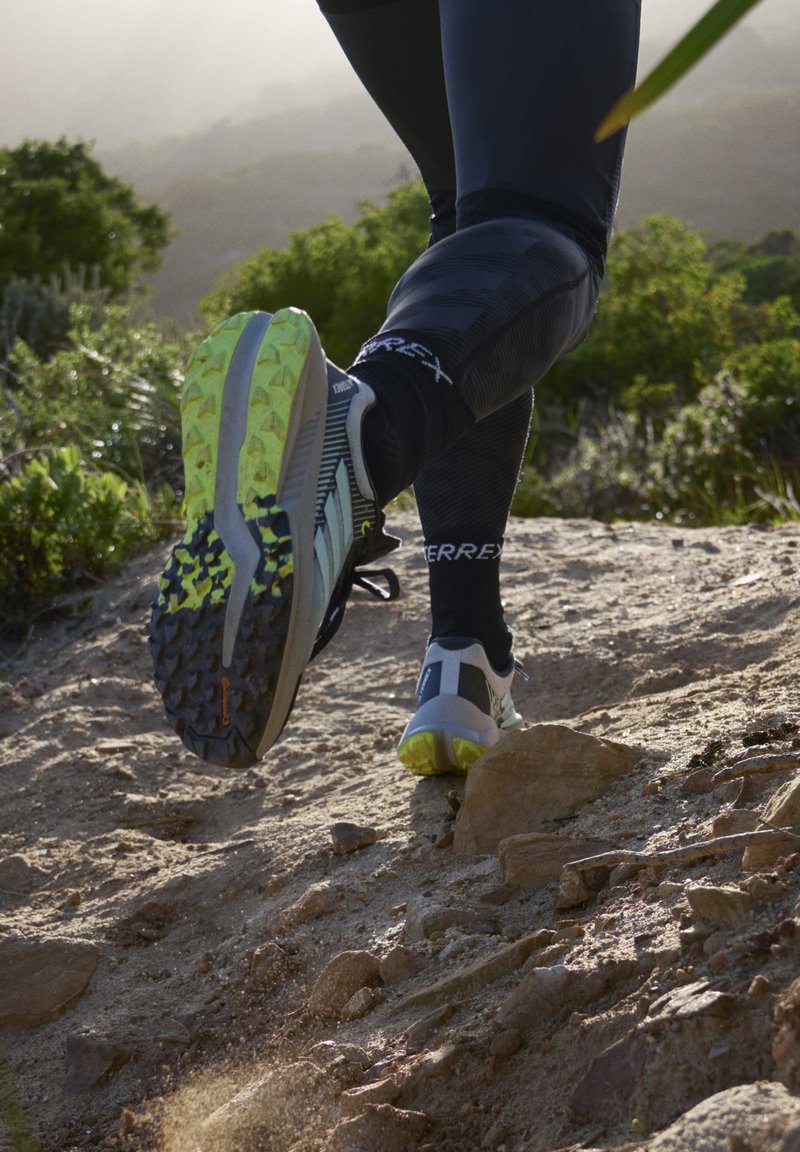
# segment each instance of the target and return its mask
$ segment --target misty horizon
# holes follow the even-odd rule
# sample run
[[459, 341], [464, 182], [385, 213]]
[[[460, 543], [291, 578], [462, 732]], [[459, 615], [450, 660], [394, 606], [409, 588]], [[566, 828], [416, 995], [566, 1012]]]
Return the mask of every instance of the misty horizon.
[[[0, 145], [13, 146], [25, 137], [52, 139], [63, 135], [95, 141], [102, 150], [202, 131], [217, 122], [256, 119], [272, 111], [317, 103], [360, 88], [314, 0], [293, 0], [290, 9], [274, 0], [228, 0], [224, 22], [202, 3], [176, 0], [166, 7], [157, 0], [139, 0], [133, 5], [114, 0], [74, 0], [69, 4], [52, 0], [27, 0], [24, 17], [6, 26], [4, 68], [0, 81]], [[710, 5], [711, 0], [644, 0], [642, 67], [646, 67]], [[730, 52], [736, 38], [754, 34], [783, 47], [792, 39], [800, 62], [800, 38], [791, 14], [795, 0], [765, 0], [714, 53]]]

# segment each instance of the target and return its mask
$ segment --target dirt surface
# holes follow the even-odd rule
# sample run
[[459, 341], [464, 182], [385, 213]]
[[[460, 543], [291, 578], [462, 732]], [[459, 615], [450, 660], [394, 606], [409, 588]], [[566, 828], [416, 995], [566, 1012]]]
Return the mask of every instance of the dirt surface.
[[[24, 647], [6, 645], [0, 667], [0, 912], [0, 1017], [3, 1021], [0, 1091], [8, 1148], [24, 1148], [28, 1128], [45, 1152], [109, 1148], [197, 1152], [256, 1149], [516, 1150], [638, 1147], [713, 1092], [758, 1080], [781, 1081], [793, 1092], [800, 1060], [793, 983], [800, 957], [795, 931], [800, 858], [785, 848], [780, 863], [745, 870], [741, 848], [698, 859], [596, 871], [584, 899], [564, 907], [557, 879], [533, 889], [509, 885], [498, 856], [457, 857], [450, 833], [465, 781], [456, 777], [416, 781], [394, 759], [395, 744], [411, 709], [427, 631], [425, 572], [414, 517], [404, 512], [388, 525], [406, 540], [395, 562], [403, 597], [389, 606], [355, 593], [340, 634], [307, 676], [283, 740], [257, 769], [235, 775], [192, 759], [168, 727], [151, 681], [146, 635], [149, 606], [167, 548], [150, 553], [60, 618], [40, 622]], [[605, 793], [545, 830], [650, 854], [753, 828], [776, 788], [790, 786], [797, 770], [800, 525], [696, 530], [655, 525], [521, 519], [511, 524], [506, 549], [506, 607], [528, 680], [517, 679], [514, 698], [528, 725], [555, 722], [644, 750], [635, 767]], [[762, 753], [782, 757], [782, 769], [713, 782], [713, 772]], [[708, 919], [688, 898], [699, 882], [734, 893]], [[375, 831], [334, 843], [330, 827], [342, 821]]]

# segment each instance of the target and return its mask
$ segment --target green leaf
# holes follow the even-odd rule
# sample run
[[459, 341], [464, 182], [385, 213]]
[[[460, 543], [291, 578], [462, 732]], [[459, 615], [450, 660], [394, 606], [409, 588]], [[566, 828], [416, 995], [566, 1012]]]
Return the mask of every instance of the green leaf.
[[600, 142], [620, 130], [663, 95], [679, 80], [747, 14], [761, 0], [718, 0], [713, 6], [636, 88], [631, 90], [622, 97], [601, 122], [595, 134], [595, 141]]

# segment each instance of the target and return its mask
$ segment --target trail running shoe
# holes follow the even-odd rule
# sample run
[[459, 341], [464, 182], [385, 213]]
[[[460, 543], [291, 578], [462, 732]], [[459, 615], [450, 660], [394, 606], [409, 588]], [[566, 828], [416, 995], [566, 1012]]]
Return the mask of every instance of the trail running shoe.
[[187, 527], [162, 576], [152, 614], [150, 640], [157, 686], [163, 697], [168, 718], [188, 748], [206, 761], [242, 768], [257, 762], [280, 736], [307, 663], [336, 632], [359, 565], [397, 546], [399, 542], [382, 534], [383, 516], [375, 500], [362, 453], [360, 424], [375, 397], [369, 388], [327, 363], [308, 315], [294, 308], [271, 315], [261, 312], [241, 313], [226, 321], [203, 342], [188, 365], [181, 403]]
[[504, 733], [522, 725], [522, 718], [515, 709], [510, 691], [514, 673], [514, 663], [502, 675], [493, 669], [481, 644], [476, 640], [465, 638], [442, 638], [432, 642], [428, 648], [417, 685], [417, 710], [406, 727], [398, 748], [398, 758], [413, 774], [422, 776], [467, 771], [475, 761], [497, 742]]

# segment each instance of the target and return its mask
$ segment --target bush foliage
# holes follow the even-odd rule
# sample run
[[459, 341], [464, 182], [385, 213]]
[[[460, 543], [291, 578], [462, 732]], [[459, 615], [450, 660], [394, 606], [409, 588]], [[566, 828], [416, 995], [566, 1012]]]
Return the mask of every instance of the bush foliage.
[[607, 277], [592, 330], [584, 344], [554, 367], [537, 389], [540, 426], [528, 466], [537, 472], [535, 482], [526, 471], [515, 504], [522, 514], [592, 515], [604, 518], [654, 516], [696, 524], [761, 520], [800, 513], [792, 495], [800, 473], [800, 317], [788, 295], [756, 303], [749, 300], [747, 274], [730, 262], [720, 270], [702, 237], [678, 220], [659, 216], [646, 219], [639, 230], [619, 234], [612, 243]]
[[143, 205], [131, 187], [106, 173], [92, 155], [91, 145], [61, 139], [54, 143], [28, 139], [15, 148], [0, 148], [0, 289], [13, 277], [49, 281], [52, 276], [62, 276], [65, 268], [74, 273], [82, 269], [97, 269], [100, 284], [115, 294], [123, 294], [133, 286], [140, 272], [152, 270], [160, 263], [160, 253], [173, 235], [168, 215], [155, 205]]
[[0, 535], [0, 627], [21, 624], [60, 592], [88, 577], [101, 577], [133, 549], [174, 530], [179, 509], [172, 491], [180, 478], [178, 392], [186, 344], [165, 339], [154, 324], [137, 324], [129, 307], [115, 304], [96, 311], [84, 304], [71, 308], [65, 345], [50, 356], [40, 356], [20, 340], [0, 381]]
[[78, 446], [73, 444], [37, 453], [0, 487], [0, 523], [3, 527], [4, 545], [0, 553], [0, 585], [4, 599], [0, 621], [22, 621], [61, 591], [89, 577], [100, 577], [132, 550], [157, 538], [159, 529], [154, 517], [156, 504], [141, 481], [130, 483], [113, 473], [88, 467]]
[[265, 248], [223, 277], [216, 290], [202, 301], [201, 310], [209, 322], [217, 322], [232, 313], [256, 308], [271, 312], [290, 303], [303, 308], [313, 317], [328, 355], [339, 365], [349, 366], [363, 341], [379, 329], [385, 318], [387, 300], [398, 278], [427, 245], [428, 201], [421, 184], [413, 182], [390, 191], [385, 207], [363, 202], [359, 218], [350, 226], [334, 215], [311, 227], [291, 234], [286, 249]]

